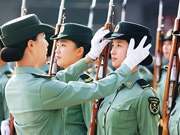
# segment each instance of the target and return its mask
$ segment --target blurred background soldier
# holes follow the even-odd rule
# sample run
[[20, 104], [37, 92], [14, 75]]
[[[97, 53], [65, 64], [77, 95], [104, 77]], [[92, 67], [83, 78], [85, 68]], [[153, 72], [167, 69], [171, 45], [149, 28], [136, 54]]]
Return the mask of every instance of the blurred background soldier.
[[[12, 71], [13, 72], [8, 63], [3, 61], [2, 60], [0, 56], [0, 124], [1, 126], [1, 121], [5, 120], [6, 119], [10, 119], [10, 116], [9, 109], [8, 109], [5, 97], [5, 87], [7, 82], [12, 75]], [[0, 53], [1, 55], [1, 51], [4, 46], [3, 45], [1, 39], [0, 42]], [[4, 124], [6, 125], [7, 123], [7, 125], [10, 124], [5, 122]], [[0, 34], [1, 36], [1, 32], [0, 30]], [[10, 134], [10, 131], [9, 132]]]

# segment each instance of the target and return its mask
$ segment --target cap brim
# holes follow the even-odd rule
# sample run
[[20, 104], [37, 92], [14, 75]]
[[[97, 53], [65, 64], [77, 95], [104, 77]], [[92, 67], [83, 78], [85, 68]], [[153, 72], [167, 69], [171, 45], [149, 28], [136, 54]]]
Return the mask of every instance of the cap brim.
[[124, 34], [113, 33], [109, 33], [103, 37], [105, 38], [103, 39], [109, 40], [118, 38], [124, 35]]
[[50, 40], [54, 40], [61, 39], [69, 36], [66, 34], [56, 34], [52, 36], [51, 35]]

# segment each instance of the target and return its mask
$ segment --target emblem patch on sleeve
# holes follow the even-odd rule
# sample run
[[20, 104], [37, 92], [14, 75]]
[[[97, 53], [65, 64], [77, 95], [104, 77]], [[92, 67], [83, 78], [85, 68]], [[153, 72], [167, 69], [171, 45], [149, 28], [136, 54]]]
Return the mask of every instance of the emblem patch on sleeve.
[[156, 97], [149, 97], [148, 101], [149, 99], [149, 108], [150, 112], [154, 115], [158, 114], [159, 110], [159, 99]]

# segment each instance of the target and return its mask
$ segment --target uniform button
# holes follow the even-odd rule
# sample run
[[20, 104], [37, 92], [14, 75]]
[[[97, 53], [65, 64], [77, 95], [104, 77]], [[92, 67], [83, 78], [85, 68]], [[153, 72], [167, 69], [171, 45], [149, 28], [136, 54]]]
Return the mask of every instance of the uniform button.
[[177, 119], [176, 122], [177, 124]]
[[120, 106], [118, 106], [117, 108], [119, 111], [120, 107]]
[[0, 71], [0, 76], [2, 74]]
[[102, 114], [105, 115], [105, 112]]
[[109, 101], [109, 104], [111, 104], [111, 101]]
[[104, 128], [104, 126], [101, 127]]

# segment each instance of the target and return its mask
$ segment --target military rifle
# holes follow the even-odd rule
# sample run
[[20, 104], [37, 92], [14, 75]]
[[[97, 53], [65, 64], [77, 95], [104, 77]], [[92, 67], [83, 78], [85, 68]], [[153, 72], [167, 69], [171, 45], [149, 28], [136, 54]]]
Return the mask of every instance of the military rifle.
[[[49, 71], [48, 75], [56, 75], [56, 74], [58, 70], [57, 60], [56, 60], [55, 56], [55, 52], [56, 48], [57, 40], [54, 40], [53, 43], [53, 47], [52, 49], [50, 62]], [[62, 23], [63, 25], [66, 18], [65, 14], [65, 10], [64, 6], [65, 0], [61, 0], [61, 3], [59, 9], [58, 21], [57, 22], [55, 31], [55, 35], [59, 34], [59, 33]]]
[[[11, 113], [10, 118], [10, 135], [14, 135], [15, 133], [14, 122], [14, 118]], [[26, 15], [27, 13], [26, 4], [26, 0], [22, 0], [21, 11], [21, 17]], [[16, 64], [15, 65], [16, 67]]]
[[93, 28], [93, 23], [94, 11], [93, 10], [96, 4], [96, 0], [92, 0], [92, 3], [90, 7], [90, 11], [89, 15], [88, 26], [89, 28]]
[[[97, 72], [96, 76], [96, 80], [101, 79], [97, 77], [99, 77], [99, 72], [101, 67], [102, 69], [102, 77], [103, 79], [106, 75], [108, 63], [109, 56], [110, 50], [110, 43], [108, 43], [108, 44], [103, 50], [99, 57]], [[89, 135], [96, 135], [97, 133], [97, 115], [99, 106], [102, 99], [98, 99], [100, 100], [94, 100], [92, 104], [92, 110], [91, 121], [90, 126]], [[112, 32], [114, 27], [113, 23], [114, 15], [114, 7], [113, 0], [110, 0], [109, 5], [108, 13], [107, 18], [107, 20], [105, 25], [104, 30], [109, 29], [111, 33]]]
[[163, 106], [163, 135], [169, 135], [168, 125], [170, 114], [175, 104], [175, 101], [178, 94], [177, 85], [178, 87], [179, 71], [179, 56], [178, 52], [180, 40], [180, 20], [180, 0], [179, 2], [178, 13], [174, 23], [173, 37], [172, 40], [171, 51], [168, 65], [168, 69], [167, 73], [165, 89], [164, 93]]
[[160, 80], [161, 74], [162, 56], [162, 52], [163, 36], [163, 27], [162, 23], [163, 15], [162, 17], [163, 5], [163, 1], [161, 0], [159, 2], [159, 10], [158, 21], [158, 25], [156, 33], [156, 42], [155, 55], [154, 70], [153, 84], [153, 88], [157, 91], [157, 84]]
[[124, 22], [125, 21], [126, 11], [127, 0], [123, 0], [122, 6], [121, 17], [121, 22]]
[[21, 12], [21, 16], [23, 16], [27, 14], [26, 4], [26, 0], [22, 0]]

